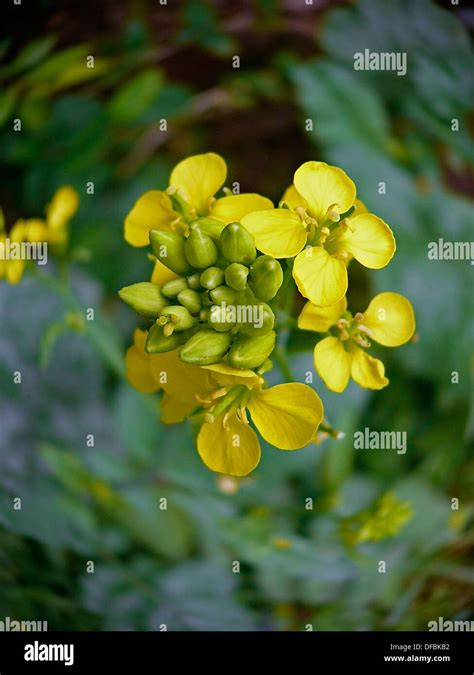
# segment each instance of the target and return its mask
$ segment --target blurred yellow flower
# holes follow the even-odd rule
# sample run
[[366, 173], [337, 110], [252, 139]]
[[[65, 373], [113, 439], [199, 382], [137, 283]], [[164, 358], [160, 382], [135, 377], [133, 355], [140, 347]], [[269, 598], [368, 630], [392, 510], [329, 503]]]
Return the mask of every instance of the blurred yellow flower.
[[298, 328], [324, 333], [329, 331], [330, 335], [317, 343], [314, 350], [314, 366], [328, 388], [336, 392], [343, 392], [347, 385], [350, 377], [363, 388], [380, 389], [388, 385], [383, 362], [367, 354], [366, 350], [370, 345], [369, 338], [384, 346], [391, 347], [399, 346], [411, 339], [415, 330], [415, 318], [411, 303], [402, 295], [390, 292], [383, 292], [374, 297], [364, 313], [357, 313], [353, 316], [347, 309], [347, 303], [345, 298], [331, 306], [323, 308], [307, 302], [298, 319]]
[[[50, 203], [46, 208], [46, 218], [18, 219], [7, 234], [4, 229], [0, 229], [0, 242], [2, 250], [4, 250], [8, 239], [10, 243], [19, 244], [28, 242], [35, 243], [42, 242], [58, 246], [65, 245], [69, 237], [68, 225], [70, 220], [77, 210], [79, 203], [79, 196], [76, 190], [70, 186], [63, 186], [56, 191]], [[22, 278], [26, 265], [26, 259], [0, 259], [0, 279], [4, 278], [8, 283], [17, 284]]]
[[212, 152], [189, 157], [178, 163], [172, 171], [166, 192], [156, 190], [148, 191], [139, 198], [126, 218], [124, 235], [127, 242], [136, 247], [142, 247], [149, 244], [149, 233], [151, 229], [186, 231], [188, 224], [199, 217], [210, 216], [226, 224], [241, 220], [243, 216], [251, 212], [272, 208], [274, 204], [268, 199], [255, 193], [232, 194], [216, 199], [215, 195], [224, 185], [227, 175], [227, 167], [223, 158]]
[[212, 470], [229, 476], [243, 476], [248, 474], [258, 465], [261, 453], [260, 445], [256, 432], [250, 427], [247, 415], [247, 409], [255, 426], [266, 441], [278, 448], [286, 450], [299, 449], [311, 442], [323, 418], [323, 405], [318, 395], [309, 386], [299, 383], [283, 384], [264, 389], [264, 379], [251, 370], [235, 369], [225, 364], [218, 364], [202, 367], [187, 364], [180, 360], [178, 350], [150, 356], [144, 351], [146, 331], [135, 330], [134, 344], [127, 352], [126, 363], [129, 382], [142, 392], [150, 393], [161, 388], [165, 393], [161, 401], [162, 419], [165, 423], [177, 423], [191, 416], [203, 421], [197, 440], [197, 448], [202, 460]]
[[341, 525], [341, 534], [347, 545], [356, 545], [369, 541], [379, 541], [397, 535], [413, 516], [413, 511], [409, 502], [398, 499], [394, 493], [388, 492], [381, 496], [369, 510], [361, 512], [344, 520]]
[[342, 169], [321, 162], [309, 161], [298, 168], [294, 175], [294, 183], [285, 193], [282, 201], [287, 208], [279, 208], [251, 213], [242, 218], [242, 224], [253, 234], [257, 248], [263, 252], [276, 258], [290, 258], [294, 256], [293, 276], [302, 295], [318, 306], [329, 306], [341, 300], [346, 293], [348, 284], [347, 265], [352, 256], [367, 268], [378, 269], [386, 266], [393, 256], [396, 248], [394, 236], [388, 225], [380, 218], [367, 212], [364, 205], [356, 198], [356, 188], [353, 182]]

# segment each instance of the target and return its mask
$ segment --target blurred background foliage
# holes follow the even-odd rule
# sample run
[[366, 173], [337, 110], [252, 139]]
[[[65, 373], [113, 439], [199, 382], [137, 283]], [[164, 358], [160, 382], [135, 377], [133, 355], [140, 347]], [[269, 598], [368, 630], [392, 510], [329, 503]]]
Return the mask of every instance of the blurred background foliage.
[[[40, 0], [7, 8], [1, 52], [0, 141], [3, 164], [0, 198], [9, 226], [19, 217], [39, 215], [57, 187], [72, 183], [82, 196], [68, 260], [27, 276], [19, 286], [0, 285], [0, 616], [48, 621], [51, 629], [113, 629], [238, 630], [371, 629], [425, 629], [432, 618], [472, 619], [474, 582], [472, 369], [473, 317], [472, 268], [467, 261], [439, 262], [426, 258], [429, 240], [472, 240], [473, 58], [469, 37], [474, 21], [472, 11], [426, 0], [335, 2], [292, 0], [148, 2], [141, 0], [91, 2]], [[350, 386], [343, 395], [328, 393], [316, 375], [313, 384], [324, 400], [329, 420], [347, 436], [291, 454], [265, 447], [263, 461], [253, 476], [239, 482], [218, 479], [199, 462], [189, 426], [165, 427], [158, 422], [156, 399], [137, 394], [123, 380], [123, 358], [136, 318], [117, 301], [116, 289], [147, 277], [151, 268], [143, 251], [129, 248], [122, 239], [123, 219], [141, 192], [166, 186], [170, 168], [187, 155], [211, 150], [221, 153], [229, 163], [229, 183], [239, 181], [242, 191], [259, 191], [278, 201], [298, 164], [313, 158], [342, 166], [357, 183], [359, 196], [393, 227], [399, 251], [389, 267], [376, 273], [351, 265], [351, 304], [361, 311], [375, 292], [391, 289], [406, 294], [416, 306], [418, 342], [384, 355], [391, 385], [375, 394]], [[353, 70], [353, 54], [363, 50], [407, 52], [408, 74]], [[353, 449], [353, 432], [367, 428], [408, 432], [408, 452]], [[294, 377], [302, 381], [312, 366], [312, 337], [288, 335]], [[77, 320], [84, 308], [94, 308], [95, 321]], [[23, 373], [21, 386], [12, 383], [15, 370]], [[13, 119], [22, 119], [22, 132], [13, 132]], [[22, 510], [12, 509], [14, 497], [22, 498]], [[240, 561], [240, 574], [232, 573], [232, 561]], [[379, 181], [386, 182], [386, 195], [378, 194]], [[380, 560], [386, 561], [386, 574], [377, 572]], [[451, 499], [459, 499], [460, 510], [451, 510]], [[232, 68], [232, 57], [240, 56], [240, 68]], [[276, 367], [270, 381], [284, 379]], [[95, 573], [87, 573], [87, 561], [95, 562]], [[95, 68], [84, 67], [92, 54]]]

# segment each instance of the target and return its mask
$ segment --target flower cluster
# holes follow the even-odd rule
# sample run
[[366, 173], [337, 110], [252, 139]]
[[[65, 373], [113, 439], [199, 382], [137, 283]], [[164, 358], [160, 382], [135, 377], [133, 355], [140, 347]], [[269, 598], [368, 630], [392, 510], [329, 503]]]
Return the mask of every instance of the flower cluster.
[[126, 359], [129, 382], [146, 394], [162, 389], [162, 420], [170, 424], [189, 418], [199, 427], [196, 447], [206, 466], [217, 472], [237, 476], [249, 474], [260, 461], [260, 444], [248, 418], [266, 441], [281, 449], [298, 449], [315, 440], [324, 416], [322, 401], [311, 387], [300, 383], [288, 383], [268, 388], [263, 375], [272, 367], [271, 358], [279, 335], [281, 308], [297, 289], [307, 301], [297, 321], [298, 328], [319, 334], [314, 353], [315, 369], [328, 387], [337, 393], [345, 390], [350, 377], [363, 388], [380, 389], [388, 384], [383, 363], [367, 353], [372, 340], [389, 347], [402, 345], [414, 335], [415, 321], [411, 303], [398, 293], [384, 292], [373, 298], [365, 312], [352, 313], [347, 309], [348, 267], [353, 258], [369, 269], [379, 269], [388, 264], [395, 252], [395, 239], [389, 226], [357, 200], [354, 182], [339, 168], [312, 161], [300, 166], [277, 208], [268, 199], [257, 194], [233, 194], [224, 187], [224, 196], [215, 197], [226, 181], [227, 169], [224, 160], [213, 152], [186, 158], [173, 169], [167, 191], [148, 191], [137, 202], [125, 221], [125, 239], [134, 246], [150, 245], [155, 266], [150, 280], [121, 289], [119, 296], [149, 323], [145, 330], [137, 329]]

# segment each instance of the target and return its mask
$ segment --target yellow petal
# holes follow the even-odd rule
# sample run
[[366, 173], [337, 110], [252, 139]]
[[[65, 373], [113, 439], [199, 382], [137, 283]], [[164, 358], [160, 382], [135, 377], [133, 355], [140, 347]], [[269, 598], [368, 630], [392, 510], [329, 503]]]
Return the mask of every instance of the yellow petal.
[[262, 379], [254, 371], [246, 369], [238, 369], [222, 362], [206, 366], [201, 366], [201, 368], [211, 371], [217, 384], [220, 386], [225, 386], [237, 384], [243, 384], [250, 388], [259, 387], [262, 383]]
[[248, 404], [253, 422], [265, 440], [280, 449], [291, 450], [303, 447], [311, 441], [324, 415], [322, 402], [314, 390], [302, 383], [280, 384], [268, 389], [261, 389], [253, 393]]
[[298, 318], [298, 328], [305, 330], [309, 330], [319, 332], [325, 332], [341, 318], [346, 310], [347, 306], [347, 301], [345, 297], [333, 305], [325, 307], [319, 307], [308, 301], [303, 308]]
[[48, 226], [54, 229], [59, 229], [63, 228], [76, 212], [79, 204], [79, 196], [77, 191], [70, 186], [63, 186], [57, 190], [53, 197], [51, 202], [46, 209], [47, 219]]
[[281, 201], [285, 203], [290, 209], [294, 209], [300, 207], [307, 208], [307, 203], [305, 199], [299, 194], [294, 185], [290, 185], [286, 190], [283, 195]]
[[212, 198], [225, 182], [227, 174], [226, 162], [218, 155], [214, 153], [208, 153], [189, 157], [176, 165], [171, 174], [170, 181], [170, 186], [176, 188], [192, 208], [196, 209], [198, 215], [207, 215], [210, 207]]
[[165, 424], [175, 424], [184, 421], [199, 404], [194, 397], [185, 397], [181, 398], [165, 393], [160, 401], [161, 417], [161, 421]]
[[23, 275], [26, 265], [24, 260], [9, 260], [4, 262], [5, 266], [4, 273], [5, 277], [8, 282], [13, 285], [19, 283]]
[[367, 354], [365, 350], [352, 343], [350, 346], [350, 351], [352, 358], [351, 371], [351, 375], [354, 381], [362, 387], [376, 390], [384, 388], [389, 382], [385, 375], [385, 370], [383, 362]]
[[224, 428], [222, 422], [223, 417], [219, 416], [213, 423], [204, 423], [197, 438], [197, 447], [201, 458], [208, 468], [216, 472], [234, 476], [244, 476], [253, 471], [260, 461], [261, 451], [257, 435], [251, 427], [238, 420], [236, 416], [232, 416], [228, 421], [228, 429]]
[[[364, 266], [373, 269], [379, 269], [385, 267], [392, 258], [396, 249], [395, 239], [389, 226], [381, 219], [373, 214], [367, 213], [348, 218], [349, 224], [344, 230], [338, 231], [334, 240], [336, 250], [345, 250], [349, 252]], [[327, 249], [330, 250], [330, 244]]]
[[340, 214], [344, 213], [353, 205], [356, 195], [356, 189], [353, 182], [342, 169], [321, 162], [309, 161], [300, 166], [294, 174], [294, 184], [297, 191], [307, 201], [309, 213], [321, 223], [327, 218], [327, 212], [330, 207]]
[[268, 210], [273, 208], [272, 202], [268, 199], [258, 194], [252, 193], [246, 193], [237, 195], [230, 195], [216, 200], [211, 209], [210, 216], [222, 221], [227, 224], [233, 222], [240, 222], [243, 217], [250, 213], [263, 210]]
[[179, 358], [179, 348], [170, 352], [151, 356], [151, 371], [154, 376], [156, 381], [160, 384], [164, 391], [180, 400], [193, 400], [195, 408], [198, 404], [195, 394], [204, 399], [210, 392], [216, 388], [210, 372], [198, 366], [191, 365], [184, 362]]
[[318, 306], [326, 307], [340, 301], [346, 295], [348, 283], [347, 269], [344, 263], [331, 255], [323, 247], [307, 247], [295, 259], [293, 270], [293, 276], [302, 295]]
[[134, 333], [134, 343], [127, 351], [125, 359], [127, 379], [132, 386], [139, 391], [146, 394], [153, 393], [159, 389], [159, 386], [152, 374], [151, 369], [150, 356], [144, 351], [144, 347], [147, 335], [147, 331], [136, 329]]
[[160, 260], [156, 259], [151, 278], [151, 282], [161, 286], [169, 281], [178, 277], [176, 273], [166, 267]]
[[23, 221], [25, 230], [25, 239], [32, 242], [45, 242], [49, 240], [48, 233], [48, 225], [44, 220], [40, 219], [28, 219]]
[[368, 210], [365, 204], [360, 200], [356, 198], [354, 202], [354, 206], [355, 208], [353, 212], [352, 213], [351, 218], [364, 213], [368, 213]]
[[242, 224], [254, 237], [256, 247], [263, 253], [278, 258], [292, 257], [301, 251], [306, 242], [306, 230], [299, 216], [295, 213], [287, 209], [272, 209], [249, 214], [242, 219]]
[[370, 329], [370, 337], [384, 346], [393, 347], [399, 346], [407, 342], [412, 336], [415, 330], [415, 318], [413, 308], [409, 300], [400, 294], [391, 292], [385, 292], [379, 294], [372, 299], [364, 315], [363, 325]]
[[142, 247], [149, 244], [149, 232], [153, 229], [170, 229], [170, 224], [179, 216], [172, 209], [171, 202], [167, 194], [156, 190], [145, 192], [140, 198], [139, 198], [126, 218], [124, 228], [124, 235], [127, 242], [133, 246], [138, 247]]
[[349, 380], [351, 369], [351, 356], [345, 348], [343, 342], [335, 337], [327, 337], [316, 344], [314, 351], [314, 363], [316, 371], [323, 380], [328, 388], [339, 393], [345, 390]]

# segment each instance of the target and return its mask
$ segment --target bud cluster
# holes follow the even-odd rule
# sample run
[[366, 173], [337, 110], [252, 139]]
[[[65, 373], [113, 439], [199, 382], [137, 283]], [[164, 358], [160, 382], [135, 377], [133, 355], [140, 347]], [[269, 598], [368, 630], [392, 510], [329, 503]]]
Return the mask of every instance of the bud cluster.
[[187, 236], [171, 230], [150, 230], [150, 242], [153, 253], [157, 259], [178, 276], [160, 286], [146, 281], [123, 288], [119, 293], [121, 298], [143, 317], [154, 322], [149, 330], [145, 349], [150, 354], [159, 354], [180, 348], [180, 360], [195, 365], [208, 365], [223, 361], [236, 368], [261, 368], [273, 351], [276, 337], [274, 330], [275, 316], [268, 302], [274, 299], [282, 283], [283, 275], [280, 263], [271, 256], [258, 254], [253, 237], [239, 222], [226, 224], [214, 218], [202, 217], [190, 223]]

